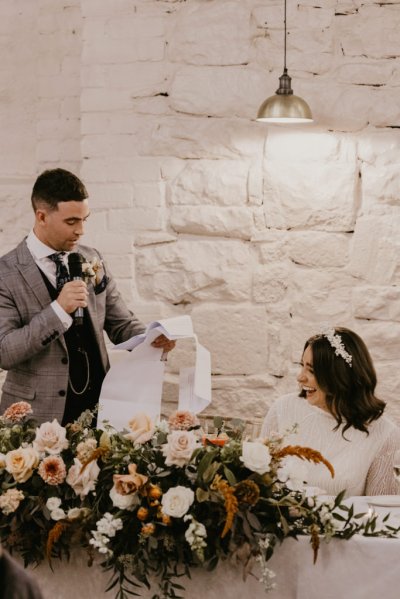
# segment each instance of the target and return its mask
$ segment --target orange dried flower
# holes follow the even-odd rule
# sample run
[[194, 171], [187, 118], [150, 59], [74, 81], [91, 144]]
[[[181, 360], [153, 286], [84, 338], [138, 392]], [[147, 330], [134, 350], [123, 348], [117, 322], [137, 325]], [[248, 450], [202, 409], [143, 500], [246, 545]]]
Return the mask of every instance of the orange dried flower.
[[320, 544], [319, 533], [318, 525], [314, 524], [310, 526], [310, 531], [311, 537], [310, 541], [313, 551], [313, 563], [315, 564], [318, 556], [318, 552]]
[[331, 474], [332, 478], [333, 478], [335, 474], [334, 469], [330, 462], [324, 458], [320, 452], [313, 449], [307, 447], [297, 446], [293, 446], [289, 445], [280, 449], [273, 453], [273, 457], [279, 459], [288, 456], [296, 456], [301, 459], [310, 461], [314, 463], [320, 463], [324, 464]]
[[101, 447], [97, 447], [91, 454], [89, 458], [83, 462], [80, 474], [84, 471], [88, 464], [107, 454], [109, 450], [107, 448]]
[[48, 560], [51, 561], [51, 554], [53, 545], [58, 541], [62, 534], [68, 526], [65, 522], [58, 521], [49, 532], [46, 545], [46, 555]]
[[239, 508], [238, 504], [238, 500], [235, 496], [235, 491], [234, 487], [231, 487], [227, 481], [223, 480], [221, 476], [217, 474], [214, 479], [211, 485], [211, 489], [217, 491], [223, 495], [224, 499], [224, 504], [226, 511], [227, 515], [224, 528], [221, 534], [221, 538], [224, 538], [231, 528], [233, 523], [234, 518]]

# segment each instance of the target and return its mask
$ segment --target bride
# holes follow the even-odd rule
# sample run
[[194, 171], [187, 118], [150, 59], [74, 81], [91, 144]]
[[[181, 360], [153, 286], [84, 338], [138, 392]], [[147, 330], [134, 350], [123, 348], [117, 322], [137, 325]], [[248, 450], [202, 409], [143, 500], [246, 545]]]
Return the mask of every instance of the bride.
[[262, 427], [262, 436], [268, 437], [274, 432], [282, 434], [296, 427], [284, 440], [289, 444], [307, 446], [317, 450], [333, 465], [335, 472], [334, 479], [322, 464], [307, 464], [308, 484], [318, 488], [319, 492], [334, 495], [346, 489], [346, 496], [395, 494], [400, 492], [399, 484], [395, 480], [393, 469], [394, 452], [400, 448], [400, 429], [383, 414], [386, 404], [375, 396], [376, 375], [370, 354], [363, 340], [351, 330], [338, 327], [312, 337], [306, 341], [297, 380], [300, 386], [300, 392], [286, 395], [275, 402], [268, 412]]

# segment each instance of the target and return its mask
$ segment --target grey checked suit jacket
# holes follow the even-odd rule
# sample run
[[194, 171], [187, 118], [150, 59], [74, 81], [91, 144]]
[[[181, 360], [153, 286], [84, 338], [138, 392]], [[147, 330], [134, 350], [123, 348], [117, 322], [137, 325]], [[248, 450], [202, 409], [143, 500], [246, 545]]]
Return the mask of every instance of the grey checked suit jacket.
[[[62, 323], [50, 305], [51, 301], [41, 274], [24, 240], [13, 250], [0, 259], [0, 368], [8, 371], [3, 387], [0, 405], [0, 413], [15, 401], [28, 401], [32, 406], [34, 416], [40, 423], [56, 418], [61, 422], [65, 404], [65, 395], [68, 383], [68, 354], [63, 334], [65, 331]], [[144, 326], [128, 309], [117, 290], [115, 282], [111, 275], [107, 272], [108, 283], [94, 287], [92, 283], [88, 282], [88, 311], [99, 347], [103, 366], [106, 372], [109, 367], [108, 357], [103, 334], [104, 329], [113, 343], [118, 343], [144, 331]], [[95, 249], [79, 245], [76, 250], [89, 260], [96, 256], [101, 259], [101, 255]]]

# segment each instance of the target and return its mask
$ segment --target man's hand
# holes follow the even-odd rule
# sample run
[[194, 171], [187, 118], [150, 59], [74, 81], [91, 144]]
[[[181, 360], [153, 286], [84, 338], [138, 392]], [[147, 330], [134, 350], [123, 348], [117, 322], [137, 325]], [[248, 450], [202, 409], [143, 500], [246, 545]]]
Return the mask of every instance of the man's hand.
[[79, 307], [85, 308], [87, 305], [88, 292], [86, 283], [83, 281], [76, 280], [65, 283], [62, 289], [56, 300], [64, 310], [66, 313], [71, 314]]
[[151, 345], [154, 347], [163, 349], [163, 352], [167, 353], [168, 352], [172, 350], [175, 346], [177, 341], [168, 339], [165, 335], [161, 334], [153, 341]]

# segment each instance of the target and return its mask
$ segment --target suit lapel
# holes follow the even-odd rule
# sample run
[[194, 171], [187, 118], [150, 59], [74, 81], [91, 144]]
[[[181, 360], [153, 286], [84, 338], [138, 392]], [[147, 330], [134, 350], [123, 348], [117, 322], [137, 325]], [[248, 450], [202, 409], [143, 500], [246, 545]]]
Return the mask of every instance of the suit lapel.
[[36, 297], [42, 308], [46, 307], [49, 303], [49, 294], [38, 267], [27, 247], [25, 240], [17, 246], [17, 256], [18, 260], [16, 266], [17, 268]]

